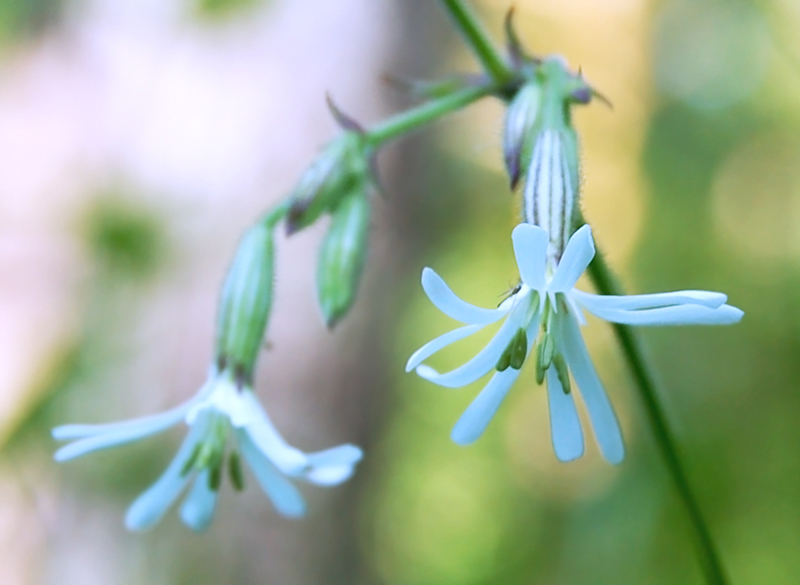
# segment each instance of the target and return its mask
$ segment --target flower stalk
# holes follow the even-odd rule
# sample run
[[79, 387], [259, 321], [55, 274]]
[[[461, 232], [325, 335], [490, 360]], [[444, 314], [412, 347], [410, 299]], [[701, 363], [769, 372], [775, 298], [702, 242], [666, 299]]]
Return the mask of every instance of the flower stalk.
[[502, 54], [498, 51], [472, 10], [463, 0], [441, 0], [442, 7], [451, 17], [457, 28], [481, 63], [487, 74], [499, 85], [505, 85], [512, 81], [515, 76], [513, 71], [508, 65]]
[[375, 149], [396, 138], [403, 136], [420, 128], [445, 115], [461, 109], [485, 97], [497, 92], [499, 87], [495, 84], [488, 83], [479, 86], [463, 88], [443, 97], [431, 100], [417, 107], [387, 119], [366, 132], [366, 142], [370, 148]]
[[[674, 436], [659, 398], [655, 378], [645, 356], [641, 342], [632, 328], [624, 324], [612, 323], [613, 330], [636, 382], [656, 442], [694, 530], [698, 552], [707, 582], [711, 585], [726, 585], [728, 580], [708, 527], [690, 485], [678, 453]], [[625, 294], [607, 263], [602, 253], [598, 249], [587, 271], [598, 293], [604, 295], [621, 295]]]

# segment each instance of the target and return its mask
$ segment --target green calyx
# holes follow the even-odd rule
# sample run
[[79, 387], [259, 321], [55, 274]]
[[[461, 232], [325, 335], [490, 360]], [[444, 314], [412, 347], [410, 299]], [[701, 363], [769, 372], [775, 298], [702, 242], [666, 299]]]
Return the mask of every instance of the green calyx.
[[325, 322], [329, 328], [333, 328], [347, 313], [355, 300], [366, 258], [370, 213], [368, 195], [357, 192], [346, 197], [332, 214], [332, 220], [326, 236], [321, 246], [317, 268], [317, 290], [318, 300]]
[[343, 131], [339, 137], [330, 142], [303, 175], [290, 198], [285, 220], [287, 233], [292, 234], [312, 224], [324, 213], [334, 213], [343, 200], [354, 193], [369, 193], [374, 183], [373, 160], [374, 148], [366, 131], [360, 124], [340, 110], [328, 95], [327, 102], [332, 116]]
[[240, 243], [223, 287], [218, 315], [216, 347], [217, 359], [221, 367], [230, 368], [239, 384], [248, 383], [251, 379], [262, 343], [272, 304], [274, 261], [274, 249], [272, 227], [262, 224], [257, 224], [245, 233]]
[[524, 364], [528, 351], [528, 345], [527, 334], [523, 328], [520, 327], [501, 355], [496, 365], [496, 369], [501, 372], [509, 368], [520, 370]]

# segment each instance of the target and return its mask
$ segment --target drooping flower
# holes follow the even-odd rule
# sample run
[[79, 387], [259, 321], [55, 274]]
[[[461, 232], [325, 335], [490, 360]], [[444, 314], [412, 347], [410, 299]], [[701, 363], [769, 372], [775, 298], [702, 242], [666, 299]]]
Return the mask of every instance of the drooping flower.
[[160, 478], [133, 502], [125, 518], [126, 528], [136, 531], [146, 530], [157, 524], [190, 482], [192, 486], [181, 507], [180, 516], [186, 525], [197, 531], [206, 529], [213, 518], [219, 488], [226, 469], [234, 488], [241, 491], [244, 480], [241, 464], [241, 456], [247, 462], [258, 482], [271, 499], [278, 512], [291, 518], [304, 515], [305, 504], [298, 490], [287, 478], [294, 478], [325, 486], [338, 484], [348, 479], [362, 456], [360, 448], [347, 444], [314, 453], [305, 453], [287, 444], [275, 428], [250, 387], [239, 385], [230, 371], [212, 368], [207, 382], [193, 398], [174, 409], [152, 416], [110, 424], [59, 426], [52, 431], [56, 440], [74, 440], [56, 452], [56, 461], [66, 461], [92, 452], [133, 442], [163, 431], [184, 421], [190, 429], [173, 460]]
[[287, 478], [295, 478], [320, 485], [335, 485], [349, 478], [362, 455], [360, 448], [348, 444], [309, 454], [288, 445], [275, 428], [254, 394], [252, 382], [271, 308], [273, 277], [273, 230], [278, 217], [269, 214], [264, 220], [249, 230], [242, 239], [223, 287], [218, 317], [215, 365], [211, 368], [207, 381], [195, 397], [174, 409], [149, 417], [109, 424], [59, 426], [52, 431], [56, 440], [75, 440], [57, 451], [55, 460], [64, 461], [98, 450], [133, 442], [163, 431], [183, 421], [191, 427], [177, 454], [161, 477], [132, 504], [126, 516], [126, 526], [132, 530], [147, 530], [158, 522], [189, 483], [193, 485], [181, 509], [181, 518], [193, 530], [204, 530], [212, 520], [223, 473], [226, 467], [234, 488], [242, 489], [244, 481], [240, 453], [279, 512], [293, 518], [304, 514], [305, 504], [298, 490]]
[[[520, 287], [496, 309], [479, 308], [461, 300], [431, 268], [423, 269], [422, 286], [433, 304], [447, 315], [466, 324], [429, 342], [411, 356], [405, 368], [437, 384], [452, 388], [467, 385], [494, 370], [493, 377], [456, 423], [451, 435], [458, 444], [469, 444], [478, 439], [489, 423], [534, 350], [537, 379], [541, 384], [546, 378], [553, 446], [557, 457], [565, 462], [583, 455], [584, 441], [572, 391], [571, 374], [587, 409], [596, 440], [605, 459], [618, 464], [624, 457], [624, 447], [618, 421], [588, 354], [578, 325], [585, 324], [583, 309], [610, 322], [641, 326], [706, 324], [717, 325], [737, 323], [744, 313], [726, 303], [726, 294], [705, 291], [687, 291], [625, 296], [606, 296], [587, 293], [575, 288], [575, 284], [594, 257], [595, 251], [590, 227], [586, 224], [571, 235], [558, 262], [548, 250], [552, 245], [548, 232], [540, 227], [525, 223], [514, 228], [512, 238], [521, 280]], [[467, 363], [447, 373], [440, 373], [422, 362], [450, 344], [467, 337], [505, 317], [505, 321], [486, 347]]]

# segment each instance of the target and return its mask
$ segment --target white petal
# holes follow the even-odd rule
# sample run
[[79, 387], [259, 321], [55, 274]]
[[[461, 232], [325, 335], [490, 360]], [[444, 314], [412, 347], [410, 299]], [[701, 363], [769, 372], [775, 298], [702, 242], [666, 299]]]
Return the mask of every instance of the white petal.
[[548, 244], [548, 234], [543, 228], [526, 223], [518, 225], [513, 231], [512, 238], [515, 255], [521, 277], [524, 283], [534, 290], [540, 291], [544, 289], [545, 283], [545, 274], [546, 256]]
[[237, 427], [243, 427], [256, 421], [259, 415], [257, 411], [252, 408], [252, 404], [245, 398], [252, 395], [252, 391], [248, 388], [238, 388], [231, 376], [223, 375], [216, 378], [212, 384], [212, 391], [203, 399], [192, 406], [186, 416], [187, 423], [191, 424], [196, 416], [204, 410], [214, 410], [227, 416], [232, 424]]
[[181, 518], [186, 525], [194, 531], [201, 532], [207, 529], [213, 519], [217, 498], [218, 492], [209, 488], [209, 471], [205, 470], [197, 474], [194, 483], [181, 508], [180, 514]]
[[547, 372], [547, 385], [551, 432], [552, 440], [555, 453], [558, 459], [563, 462], [571, 461], [583, 455], [584, 449], [583, 435], [578, 415], [572, 394], [565, 394], [554, 367], [550, 367]]
[[608, 321], [630, 325], [651, 326], [698, 325], [724, 325], [736, 323], [740, 321], [744, 313], [737, 308], [726, 304], [714, 309], [700, 305], [681, 305], [634, 311], [585, 306], [587, 310], [599, 317]]
[[266, 458], [262, 452], [253, 442], [248, 434], [242, 430], [236, 430], [240, 447], [243, 456], [251, 468], [257, 480], [265, 492], [270, 498], [277, 511], [287, 517], [299, 517], [305, 514], [305, 502], [296, 487], [280, 473], [278, 469]]
[[172, 409], [155, 415], [113, 423], [99, 424], [72, 424], [59, 426], [52, 430], [53, 439], [60, 440], [76, 439], [103, 435], [141, 433], [141, 437], [162, 431], [182, 420], [193, 402], [192, 400]]
[[595, 255], [595, 250], [590, 227], [585, 224], [573, 234], [568, 242], [554, 275], [548, 286], [548, 290], [552, 292], [566, 292], [572, 289]]
[[182, 474], [183, 469], [194, 450], [196, 445], [203, 437], [207, 429], [207, 421], [206, 417], [201, 417], [195, 423], [182, 443], [178, 452], [160, 478], [135, 500], [128, 510], [125, 519], [126, 527], [132, 531], [144, 531], [157, 524], [187, 484], [190, 474]]
[[429, 342], [416, 351], [409, 359], [406, 365], [406, 373], [414, 369], [426, 359], [437, 352], [453, 343], [469, 336], [485, 327], [481, 325], [467, 325], [467, 326], [456, 329], [442, 335]]
[[688, 304], [705, 306], [713, 309], [719, 307], [726, 302], [727, 298], [725, 294], [717, 292], [688, 290], [653, 294], [615, 296], [611, 295], [597, 295], [573, 289], [569, 295], [574, 297], [591, 312], [593, 306], [602, 309], [636, 310]]
[[532, 292], [524, 296], [518, 296], [514, 307], [506, 320], [490, 342], [473, 358], [463, 365], [447, 373], [440, 373], [430, 367], [424, 365], [418, 366], [416, 370], [417, 374], [426, 379], [439, 385], [452, 388], [463, 386], [473, 382], [486, 374], [494, 368], [503, 352], [520, 327], [528, 327], [530, 323], [537, 320], [538, 313], [535, 313], [532, 321], [530, 316], [531, 310], [538, 310], [538, 306], [534, 309], [531, 304], [535, 296]]
[[618, 422], [612, 407], [592, 363], [577, 324], [571, 315], [560, 313], [555, 320], [558, 331], [556, 339], [557, 349], [561, 351], [576, 382], [589, 414], [596, 440], [605, 459], [613, 464], [620, 463], [624, 457], [624, 446]]
[[348, 479], [353, 473], [355, 464], [362, 459], [363, 453], [361, 449], [351, 444], [346, 444], [329, 449], [307, 455], [309, 463], [313, 468], [304, 475], [306, 480], [319, 485], [336, 485]]
[[434, 305], [441, 311], [452, 318], [467, 324], [480, 325], [486, 325], [497, 321], [507, 313], [508, 309], [503, 306], [497, 309], [487, 309], [474, 306], [456, 296], [440, 276], [433, 269], [425, 267], [422, 273], [422, 286], [427, 295]]
[[330, 486], [337, 485], [345, 481], [351, 477], [354, 471], [354, 465], [342, 465], [338, 466], [332, 466], [313, 469], [306, 474], [304, 478], [308, 481], [317, 485], [326, 486]]
[[303, 452], [289, 445], [278, 432], [252, 391], [246, 390], [242, 395], [243, 400], [254, 415], [253, 422], [242, 427], [257, 448], [279, 469], [286, 474], [294, 476], [302, 472], [308, 465], [307, 457]]
[[308, 463], [313, 467], [319, 467], [341, 465], [353, 465], [359, 462], [363, 457], [363, 451], [357, 446], [350, 444], [344, 444], [332, 448], [317, 452], [307, 454]]
[[520, 371], [509, 367], [505, 371], [495, 373], [490, 381], [462, 415], [453, 428], [451, 435], [453, 441], [462, 445], [467, 445], [477, 440], [483, 433], [513, 384], [520, 375]]
[[52, 434], [57, 439], [63, 439], [75, 437], [84, 437], [61, 448], [54, 454], [54, 459], [60, 463], [92, 452], [122, 445], [133, 442], [163, 431], [181, 421], [186, 413], [191, 407], [192, 400], [176, 408], [161, 414], [122, 422], [98, 425], [66, 425], [53, 429]]

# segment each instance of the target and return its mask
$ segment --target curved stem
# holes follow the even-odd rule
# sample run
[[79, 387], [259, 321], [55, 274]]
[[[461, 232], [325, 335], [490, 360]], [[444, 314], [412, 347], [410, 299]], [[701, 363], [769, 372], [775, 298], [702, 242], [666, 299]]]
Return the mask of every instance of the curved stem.
[[406, 134], [419, 128], [444, 115], [463, 108], [472, 103], [495, 92], [497, 88], [492, 84], [475, 87], [470, 87], [456, 91], [451, 94], [441, 98], [434, 99], [419, 106], [385, 120], [367, 131], [367, 143], [372, 148], [378, 147], [390, 140]]
[[[703, 518], [699, 505], [692, 491], [677, 451], [675, 439], [667, 421], [666, 415], [658, 397], [657, 386], [650, 367], [645, 358], [642, 346], [638, 337], [630, 327], [612, 323], [613, 329], [634, 376], [658, 445], [696, 535], [698, 550], [708, 584], [725, 585], [728, 581], [707, 525]], [[598, 251], [588, 269], [589, 275], [598, 292], [604, 295], [624, 295], [622, 288], [618, 283], [602, 254]]]
[[514, 74], [507, 64], [503, 56], [497, 49], [480, 23], [471, 8], [462, 0], [440, 0], [445, 10], [452, 18], [456, 26], [481, 63], [484, 69], [498, 85], [505, 85], [514, 79]]

